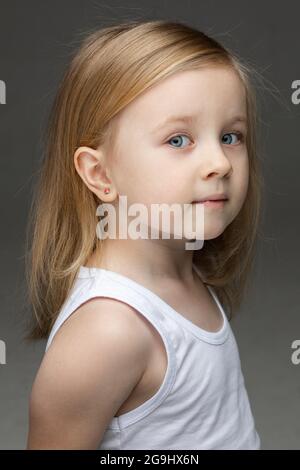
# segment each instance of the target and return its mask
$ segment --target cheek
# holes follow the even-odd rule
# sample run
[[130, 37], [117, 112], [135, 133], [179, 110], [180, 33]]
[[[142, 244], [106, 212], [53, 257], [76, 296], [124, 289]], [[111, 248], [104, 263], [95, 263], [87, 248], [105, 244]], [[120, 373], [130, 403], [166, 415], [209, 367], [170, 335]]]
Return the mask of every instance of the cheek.
[[[128, 204], [137, 202], [147, 204], [151, 202], [161, 202], [162, 196], [165, 186], [163, 181], [164, 177], [161, 172], [157, 169], [153, 161], [153, 155], [148, 157], [145, 153], [141, 154], [141, 149], [137, 148], [131, 148], [127, 146], [126, 151], [120, 152], [113, 164], [112, 173], [113, 179], [119, 194], [128, 196], [127, 197]], [[167, 194], [167, 187], [165, 191]]]
[[135, 139], [133, 144], [132, 141], [123, 141], [119, 148], [120, 150], [115, 157], [112, 168], [113, 172], [112, 175], [119, 194], [127, 195], [128, 203], [139, 202], [143, 203], [147, 205], [153, 203], [173, 203], [177, 201], [185, 201], [187, 197], [184, 191], [185, 185], [181, 183], [184, 178], [184, 172], [178, 171], [178, 164], [174, 166], [172, 157], [167, 158], [164, 149], [159, 149], [152, 145], [139, 139]]

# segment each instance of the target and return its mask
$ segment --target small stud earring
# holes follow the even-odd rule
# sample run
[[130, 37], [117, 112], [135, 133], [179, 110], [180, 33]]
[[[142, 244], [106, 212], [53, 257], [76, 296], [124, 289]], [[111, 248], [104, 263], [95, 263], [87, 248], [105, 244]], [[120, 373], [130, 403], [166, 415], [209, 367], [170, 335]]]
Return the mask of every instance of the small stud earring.
[[107, 194], [111, 191], [110, 190], [109, 188], [104, 188], [104, 193]]

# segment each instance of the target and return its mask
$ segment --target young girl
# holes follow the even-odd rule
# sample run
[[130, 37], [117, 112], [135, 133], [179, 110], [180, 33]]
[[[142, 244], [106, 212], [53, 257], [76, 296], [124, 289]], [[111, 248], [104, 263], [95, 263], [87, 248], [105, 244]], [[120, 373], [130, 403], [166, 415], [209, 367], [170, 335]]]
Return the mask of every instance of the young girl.
[[[45, 353], [31, 391], [28, 449], [258, 449], [260, 444], [246, 390], [237, 345], [226, 314], [236, 311], [244, 294], [253, 256], [260, 211], [261, 175], [257, 157], [256, 99], [248, 68], [220, 44], [201, 32], [181, 23], [159, 20], [146, 22], [134, 21], [108, 27], [88, 35], [72, 60], [57, 94], [48, 128], [46, 153], [32, 210], [28, 272], [30, 299], [36, 317], [29, 338], [48, 338]], [[188, 204], [194, 218], [199, 207], [204, 211], [203, 246], [199, 249], [186, 249], [186, 241], [194, 236], [171, 237], [105, 237], [99, 228], [99, 210], [106, 204], [120, 213], [120, 196], [126, 196], [128, 208], [139, 202], [148, 212], [156, 204]], [[112, 211], [108, 210], [107, 225], [114, 224]]]

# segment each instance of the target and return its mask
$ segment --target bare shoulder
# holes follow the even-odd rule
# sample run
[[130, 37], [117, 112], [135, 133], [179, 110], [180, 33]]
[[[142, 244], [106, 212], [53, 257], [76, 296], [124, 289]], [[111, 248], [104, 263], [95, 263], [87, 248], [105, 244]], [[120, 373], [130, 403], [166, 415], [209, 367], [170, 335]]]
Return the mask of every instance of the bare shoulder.
[[140, 380], [146, 369], [151, 347], [151, 328], [149, 322], [138, 312], [126, 303], [112, 299], [99, 297], [82, 304], [65, 322], [58, 330], [49, 348], [44, 356], [31, 390], [29, 412], [28, 449], [96, 449], [109, 422]]

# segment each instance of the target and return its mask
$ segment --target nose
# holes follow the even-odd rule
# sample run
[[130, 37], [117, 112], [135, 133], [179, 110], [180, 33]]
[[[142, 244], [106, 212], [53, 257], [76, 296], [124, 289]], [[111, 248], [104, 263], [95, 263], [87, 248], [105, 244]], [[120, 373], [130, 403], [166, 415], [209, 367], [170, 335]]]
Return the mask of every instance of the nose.
[[205, 179], [212, 176], [227, 177], [232, 173], [232, 165], [229, 159], [224, 152], [221, 144], [217, 143], [212, 143], [204, 149], [199, 159], [200, 175]]

